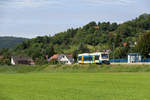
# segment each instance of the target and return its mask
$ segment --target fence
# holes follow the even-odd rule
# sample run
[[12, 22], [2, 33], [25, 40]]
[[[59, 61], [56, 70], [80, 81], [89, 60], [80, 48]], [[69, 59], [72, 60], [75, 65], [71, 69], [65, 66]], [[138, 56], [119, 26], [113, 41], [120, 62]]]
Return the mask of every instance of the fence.
[[141, 62], [150, 62], [150, 58], [146, 59], [142, 59]]
[[128, 59], [110, 59], [110, 62], [117, 62], [115, 63], [119, 62], [118, 63], [122, 62], [123, 63], [127, 63], [128, 61]]
[[[110, 62], [121, 63], [127, 63], [128, 61], [128, 59], [110, 59]], [[141, 59], [141, 62], [149, 62], [150, 64], [150, 58], [146, 58], [148, 59]]]

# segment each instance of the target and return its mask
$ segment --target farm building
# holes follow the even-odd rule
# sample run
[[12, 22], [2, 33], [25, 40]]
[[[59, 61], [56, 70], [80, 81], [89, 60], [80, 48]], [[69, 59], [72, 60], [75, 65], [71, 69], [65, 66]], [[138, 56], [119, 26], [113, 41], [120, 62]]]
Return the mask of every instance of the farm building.
[[11, 59], [11, 64], [14, 65], [22, 64], [25, 65], [34, 65], [35, 64], [33, 60], [29, 57], [25, 56], [12, 56]]
[[49, 59], [48, 60], [48, 61], [55, 60], [56, 60], [61, 63], [66, 64], [73, 64], [74, 60], [72, 57], [72, 55], [66, 54], [55, 54]]
[[142, 58], [140, 54], [138, 53], [129, 53], [128, 56], [128, 63], [132, 63], [141, 62]]

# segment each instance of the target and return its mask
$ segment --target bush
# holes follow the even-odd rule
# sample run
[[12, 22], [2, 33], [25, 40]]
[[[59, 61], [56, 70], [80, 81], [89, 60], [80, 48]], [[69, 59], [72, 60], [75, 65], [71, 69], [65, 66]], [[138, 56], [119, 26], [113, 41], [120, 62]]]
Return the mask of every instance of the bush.
[[38, 57], [35, 61], [36, 64], [39, 65], [43, 65], [48, 63], [47, 59], [46, 59], [43, 57], [39, 58]]
[[58, 64], [60, 63], [56, 60], [53, 59], [49, 61], [48, 64], [53, 65]]

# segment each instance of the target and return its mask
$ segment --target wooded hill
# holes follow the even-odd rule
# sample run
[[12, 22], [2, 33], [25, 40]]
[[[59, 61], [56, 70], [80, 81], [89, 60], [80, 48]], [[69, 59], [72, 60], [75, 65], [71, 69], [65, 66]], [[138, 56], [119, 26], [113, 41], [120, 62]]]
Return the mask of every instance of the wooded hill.
[[0, 37], [0, 49], [5, 48], [12, 48], [16, 45], [21, 43], [26, 40], [28, 40], [24, 38], [10, 37]]
[[77, 54], [80, 53], [101, 51], [109, 49], [113, 52], [111, 52], [111, 58], [113, 53], [116, 59], [117, 58], [126, 58], [128, 53], [131, 52], [136, 52], [135, 49], [135, 43], [138, 42], [139, 37], [143, 35], [147, 30], [150, 30], [150, 14], [143, 14], [133, 20], [125, 22], [121, 24], [106, 22], [99, 22], [97, 23], [93, 21], [86, 25], [85, 26], [74, 29], [68, 29], [67, 31], [58, 33], [54, 36], [50, 37], [51, 36], [46, 36], [34, 38], [30, 40], [25, 41], [18, 45], [14, 47], [13, 51], [11, 53], [14, 55], [26, 55], [32, 57], [33, 59], [39, 61], [37, 60], [45, 59], [45, 55], [51, 56], [55, 53], [73, 53], [75, 58], [76, 58]]

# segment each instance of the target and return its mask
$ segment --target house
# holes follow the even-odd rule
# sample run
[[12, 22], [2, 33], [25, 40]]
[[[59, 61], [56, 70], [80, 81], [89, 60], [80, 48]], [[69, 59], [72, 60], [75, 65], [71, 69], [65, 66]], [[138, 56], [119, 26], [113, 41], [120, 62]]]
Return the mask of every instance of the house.
[[55, 54], [47, 61], [56, 60], [60, 63], [65, 64], [73, 64], [74, 60], [75, 59], [73, 59], [71, 54]]
[[29, 57], [25, 56], [12, 56], [11, 59], [11, 64], [14, 65], [22, 64], [25, 65], [34, 65], [35, 64], [33, 60]]
[[3, 56], [0, 56], [0, 60], [4, 59], [3, 58]]
[[129, 53], [128, 56], [128, 63], [132, 63], [141, 62], [141, 58], [142, 58], [140, 54], [138, 53]]

